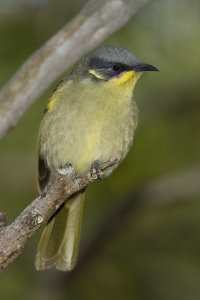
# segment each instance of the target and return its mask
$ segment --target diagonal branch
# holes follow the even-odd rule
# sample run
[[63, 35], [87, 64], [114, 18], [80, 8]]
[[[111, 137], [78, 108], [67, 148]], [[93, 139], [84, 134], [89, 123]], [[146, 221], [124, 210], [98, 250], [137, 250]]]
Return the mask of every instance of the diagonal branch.
[[[155, 178], [148, 182], [144, 182], [141, 186], [125, 195], [123, 195], [123, 201], [121, 201], [119, 205], [115, 205], [104, 217], [97, 228], [94, 235], [88, 243], [87, 242], [80, 252], [78, 262], [75, 269], [71, 272], [49, 272], [45, 274], [45, 281], [37, 289], [36, 294], [31, 297], [32, 300], [40, 299], [47, 300], [58, 299], [66, 288], [66, 283], [70, 286], [69, 280], [74, 281], [81, 274], [87, 274], [88, 266], [95, 262], [97, 258], [104, 250], [108, 243], [110, 248], [110, 242], [113, 234], [124, 232], [127, 230], [127, 219], [131, 213], [133, 222], [134, 222], [134, 215], [143, 205], [147, 205], [148, 207], [175, 203], [177, 201], [182, 202], [185, 198], [189, 201], [200, 194], [200, 165], [194, 168], [179, 172], [171, 173], [162, 178]], [[119, 203], [118, 198], [115, 203]], [[117, 250], [115, 248], [116, 253], [117, 255]]]
[[150, 0], [90, 0], [73, 20], [63, 28], [48, 41], [27, 60], [18, 71], [2, 89], [0, 93], [0, 139], [13, 128], [29, 106], [33, 103], [52, 82], [78, 59], [84, 54], [96, 46], [108, 36], [126, 23], [131, 17], [134, 14], [146, 4]]
[[[25, 244], [30, 236], [46, 222], [67, 198], [76, 192], [92, 183], [97, 177], [96, 173], [91, 174], [91, 172], [86, 173], [80, 177], [76, 178], [74, 168], [67, 164], [64, 168], [57, 170], [53, 175], [50, 183], [47, 187], [46, 192], [34, 200], [17, 218], [10, 226], [6, 226], [6, 218], [5, 214], [0, 213], [0, 272], [22, 252]], [[100, 169], [103, 171], [107, 168], [116, 163], [117, 159], [114, 158], [100, 165]]]

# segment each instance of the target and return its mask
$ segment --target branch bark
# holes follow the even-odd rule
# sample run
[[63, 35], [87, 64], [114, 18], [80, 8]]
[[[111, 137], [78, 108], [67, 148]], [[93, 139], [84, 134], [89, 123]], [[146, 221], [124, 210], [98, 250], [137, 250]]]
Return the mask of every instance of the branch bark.
[[2, 89], [0, 93], [0, 139], [13, 128], [29, 106], [33, 103], [52, 82], [69, 67], [81, 56], [96, 46], [101, 42], [109, 35], [125, 24], [131, 17], [134, 14], [151, 0], [90, 0], [75, 18], [48, 41], [27, 60], [18, 71]]
[[[74, 168], [68, 164], [63, 168], [58, 170], [52, 175], [51, 181], [47, 187], [46, 192], [34, 200], [17, 218], [10, 226], [6, 226], [6, 215], [0, 212], [0, 272], [2, 272], [6, 266], [12, 262], [22, 251], [29, 237], [47, 221], [67, 198], [76, 192], [92, 183], [97, 177], [96, 173], [89, 172], [80, 177], [76, 178]], [[102, 171], [118, 161], [114, 158], [102, 164], [100, 168]]]

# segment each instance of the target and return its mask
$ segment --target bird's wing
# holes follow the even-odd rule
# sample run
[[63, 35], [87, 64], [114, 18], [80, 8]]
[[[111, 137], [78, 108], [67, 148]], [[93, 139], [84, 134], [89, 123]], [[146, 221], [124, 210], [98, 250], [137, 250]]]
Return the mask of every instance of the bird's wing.
[[45, 163], [43, 159], [41, 158], [40, 153], [40, 149], [39, 140], [38, 142], [37, 149], [38, 163], [37, 180], [37, 184], [38, 190], [40, 193], [44, 192], [45, 189], [49, 181], [50, 177], [50, 170], [47, 168]]

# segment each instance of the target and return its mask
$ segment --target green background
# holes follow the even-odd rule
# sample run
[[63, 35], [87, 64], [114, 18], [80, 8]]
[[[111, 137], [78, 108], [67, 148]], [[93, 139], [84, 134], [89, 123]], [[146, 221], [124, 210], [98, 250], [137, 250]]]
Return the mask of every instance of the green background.
[[[200, 186], [200, 146], [200, 2], [196, 0], [156, 0], [150, 2], [122, 28], [103, 42], [125, 48], [134, 54], [140, 61], [154, 65], [159, 69], [160, 73], [147, 73], [141, 77], [133, 94], [140, 112], [140, 120], [131, 152], [117, 170], [103, 182], [96, 182], [88, 188], [84, 210], [80, 255], [79, 261], [75, 270], [67, 274], [53, 269], [41, 273], [34, 269], [34, 256], [42, 229], [32, 236], [26, 245], [23, 252], [0, 276], [0, 296], [2, 300], [17, 299], [41, 300], [70, 299], [95, 299], [175, 300], [195, 300], [200, 298]], [[86, 1], [72, 1], [0, 0], [0, 86], [3, 86], [29, 56], [72, 18], [76, 15]], [[29, 108], [17, 125], [0, 143], [0, 212], [7, 212], [7, 220], [10, 224], [28, 204], [37, 196], [36, 183], [36, 157], [35, 152], [38, 128], [46, 102], [53, 89], [65, 73]], [[159, 193], [155, 194], [149, 186], [156, 186]]]

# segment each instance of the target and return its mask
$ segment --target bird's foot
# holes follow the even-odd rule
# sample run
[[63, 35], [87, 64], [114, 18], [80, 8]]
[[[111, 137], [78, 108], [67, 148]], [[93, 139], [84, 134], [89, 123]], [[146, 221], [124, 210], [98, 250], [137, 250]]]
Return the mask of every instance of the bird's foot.
[[72, 164], [68, 162], [66, 162], [64, 166], [60, 167], [63, 168], [71, 168], [72, 166]]
[[67, 175], [65, 174], [69, 173], [70, 170], [70, 173], [72, 168], [73, 168], [71, 164], [68, 162], [66, 162], [65, 165], [62, 166], [58, 169], [57, 169], [59, 173], [65, 175], [63, 174]]
[[101, 168], [101, 162], [99, 160], [95, 160], [90, 169], [90, 174], [92, 177], [100, 179], [102, 182], [103, 178], [103, 172]]

